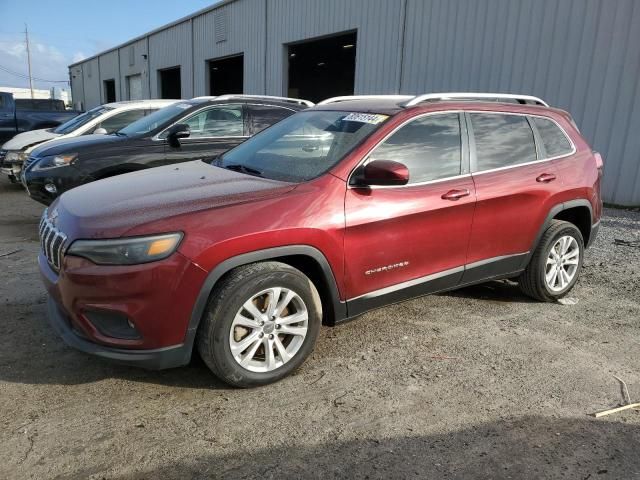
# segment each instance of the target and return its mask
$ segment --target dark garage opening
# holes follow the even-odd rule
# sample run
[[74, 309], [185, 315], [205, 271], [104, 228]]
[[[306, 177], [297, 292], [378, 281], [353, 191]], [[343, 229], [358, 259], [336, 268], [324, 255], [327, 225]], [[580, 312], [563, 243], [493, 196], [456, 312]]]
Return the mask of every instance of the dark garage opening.
[[209, 87], [210, 95], [239, 94], [243, 93], [243, 76], [244, 58], [242, 54], [231, 57], [208, 61]]
[[181, 99], [181, 76], [180, 67], [174, 67], [169, 69], [159, 70], [160, 94], [160, 98], [165, 99]]
[[354, 91], [357, 38], [356, 32], [288, 45], [288, 96], [302, 98], [317, 102], [331, 96], [352, 95]]
[[110, 103], [116, 101], [115, 82], [114, 78], [109, 80], [103, 80], [104, 88], [104, 103]]

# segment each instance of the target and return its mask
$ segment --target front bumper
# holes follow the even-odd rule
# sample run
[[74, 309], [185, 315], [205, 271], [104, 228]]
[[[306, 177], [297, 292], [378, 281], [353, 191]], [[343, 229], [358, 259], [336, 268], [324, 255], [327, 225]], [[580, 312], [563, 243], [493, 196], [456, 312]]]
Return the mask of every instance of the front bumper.
[[121, 349], [99, 345], [88, 340], [72, 327], [69, 317], [59, 304], [50, 296], [48, 302], [48, 314], [49, 322], [54, 330], [62, 339], [69, 346], [86, 353], [111, 360], [119, 363], [157, 370], [182, 366], [189, 363], [191, 355], [191, 346], [183, 344], [156, 349], [144, 350], [137, 350]]
[[[22, 172], [21, 180], [31, 198], [46, 205], [50, 205], [56, 198], [66, 191], [85, 183], [92, 181], [93, 179], [86, 176], [72, 165], [63, 167], [39, 171], [28, 168]], [[51, 192], [44, 188], [48, 185], [55, 185], [55, 192]]]
[[[121, 266], [99, 266], [85, 259], [73, 256], [63, 257], [60, 273], [55, 271], [41, 252], [38, 259], [42, 279], [49, 294], [49, 319], [53, 327], [67, 344], [84, 352], [123, 363], [154, 369], [161, 369], [181, 366], [189, 362], [194, 341], [187, 331], [192, 310], [200, 287], [207, 273], [178, 252], [165, 260], [141, 265]], [[132, 326], [136, 336], [120, 336], [96, 322], [96, 313], [117, 318], [126, 318]]]

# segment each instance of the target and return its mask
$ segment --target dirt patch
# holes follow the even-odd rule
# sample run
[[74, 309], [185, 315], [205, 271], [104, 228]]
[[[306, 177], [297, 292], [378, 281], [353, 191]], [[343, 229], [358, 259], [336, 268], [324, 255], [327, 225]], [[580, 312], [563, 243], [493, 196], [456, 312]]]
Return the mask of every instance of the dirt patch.
[[21, 249], [0, 259], [0, 478], [182, 479], [187, 478], [527, 478], [640, 479], [640, 412], [630, 411], [595, 420], [586, 414], [618, 405], [623, 400], [614, 373], [627, 381], [632, 399], [640, 402], [640, 248], [614, 244], [614, 239], [640, 240], [640, 213], [607, 209], [596, 244], [587, 253], [581, 279], [571, 295], [578, 302], [572, 305], [537, 303], [521, 295], [515, 283], [494, 282], [446, 294], [422, 298], [372, 312], [337, 328], [323, 328], [315, 353], [296, 374], [275, 385], [253, 390], [233, 390], [219, 383], [197, 358], [188, 367], [156, 373], [115, 365], [69, 349], [51, 331], [45, 317], [45, 294], [36, 272], [37, 222], [42, 209], [16, 186], [0, 181], [0, 253]]

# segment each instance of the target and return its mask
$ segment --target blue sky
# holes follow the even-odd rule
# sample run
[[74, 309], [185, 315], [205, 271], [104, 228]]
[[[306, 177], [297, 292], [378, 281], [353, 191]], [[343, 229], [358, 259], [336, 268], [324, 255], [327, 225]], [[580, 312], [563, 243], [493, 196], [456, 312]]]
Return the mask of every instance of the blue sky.
[[[124, 42], [132, 38], [218, 2], [214, 0], [56, 0], [0, 0], [0, 68], [0, 86], [28, 87], [28, 79], [7, 73], [4, 69], [27, 75], [27, 64], [24, 37], [24, 23], [29, 25], [33, 76], [45, 80], [67, 80], [69, 64]], [[35, 81], [35, 88], [48, 88], [55, 85], [66, 87], [64, 84]]]

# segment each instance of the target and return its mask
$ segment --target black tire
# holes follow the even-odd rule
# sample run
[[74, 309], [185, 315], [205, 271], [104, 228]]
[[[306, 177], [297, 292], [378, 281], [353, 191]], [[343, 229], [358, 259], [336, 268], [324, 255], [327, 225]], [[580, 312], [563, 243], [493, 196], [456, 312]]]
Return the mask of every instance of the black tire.
[[[553, 302], [563, 297], [573, 288], [579, 277], [584, 255], [584, 244], [583, 237], [579, 229], [573, 224], [565, 221], [557, 220], [552, 220], [550, 225], [544, 233], [528, 265], [519, 278], [519, 285], [522, 292], [532, 298], [545, 302]], [[579, 250], [579, 258], [576, 272], [574, 276], [567, 286], [560, 291], [553, 291], [549, 288], [545, 279], [545, 275], [547, 259], [551, 249], [558, 239], [567, 235], [573, 237], [577, 242]]]
[[[198, 350], [204, 362], [219, 379], [233, 386], [244, 388], [260, 386], [278, 381], [291, 373], [303, 363], [313, 350], [320, 330], [322, 318], [322, 309], [320, 297], [313, 283], [300, 271], [286, 264], [278, 262], [262, 262], [239, 267], [230, 272], [214, 289], [199, 328], [196, 340]], [[234, 318], [245, 302], [263, 290], [274, 287], [283, 287], [294, 291], [303, 301], [308, 313], [307, 332], [302, 344], [292, 358], [274, 370], [267, 372], [255, 372], [242, 367], [235, 359], [232, 353], [229, 338]]]

